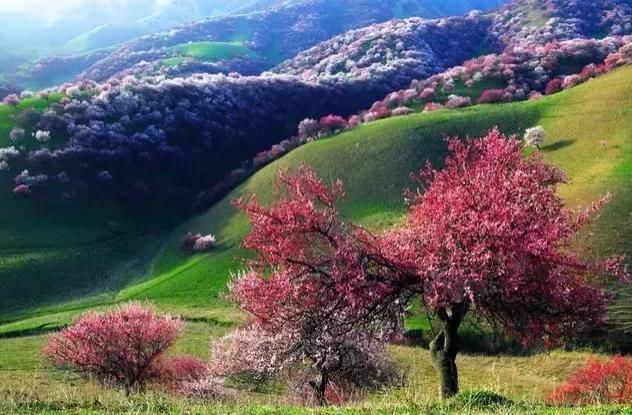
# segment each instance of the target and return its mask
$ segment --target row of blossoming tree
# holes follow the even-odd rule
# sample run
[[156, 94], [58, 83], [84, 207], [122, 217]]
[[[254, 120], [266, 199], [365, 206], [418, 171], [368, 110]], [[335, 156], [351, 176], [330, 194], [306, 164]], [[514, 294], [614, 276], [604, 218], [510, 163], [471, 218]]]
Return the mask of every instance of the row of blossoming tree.
[[[576, 235], [607, 201], [607, 197], [578, 212], [568, 210], [556, 193], [557, 186], [566, 181], [562, 171], [545, 163], [539, 151], [525, 158], [521, 142], [494, 129], [484, 139], [449, 140], [449, 155], [442, 171], [428, 165], [416, 177], [420, 189], [406, 192], [409, 211], [402, 225], [377, 235], [342, 218], [337, 207], [345, 192], [340, 180], [329, 186], [310, 168], [304, 165], [296, 171], [279, 173], [278, 200], [268, 207], [260, 204], [256, 196], [238, 200], [234, 203], [249, 218], [251, 229], [243, 244], [256, 254], [245, 270], [230, 283], [230, 295], [251, 318], [248, 325], [215, 342], [203, 385], [214, 385], [217, 378], [249, 374], [260, 380], [280, 376], [317, 404], [326, 404], [357, 390], [379, 386], [396, 379], [385, 346], [401, 332], [404, 311], [411, 300], [418, 297], [441, 326], [430, 346], [432, 360], [439, 376], [441, 397], [448, 398], [460, 390], [456, 360], [460, 349], [459, 329], [468, 316], [476, 316], [527, 346], [540, 344], [551, 347], [587, 328], [603, 325], [609, 297], [605, 291], [588, 283], [596, 277], [609, 275], [627, 283], [630, 278], [622, 259], [592, 260], [587, 246], [578, 246]], [[55, 363], [82, 366], [81, 361], [57, 352], [59, 335], [55, 336], [46, 351]], [[72, 342], [72, 327], [64, 335]]]

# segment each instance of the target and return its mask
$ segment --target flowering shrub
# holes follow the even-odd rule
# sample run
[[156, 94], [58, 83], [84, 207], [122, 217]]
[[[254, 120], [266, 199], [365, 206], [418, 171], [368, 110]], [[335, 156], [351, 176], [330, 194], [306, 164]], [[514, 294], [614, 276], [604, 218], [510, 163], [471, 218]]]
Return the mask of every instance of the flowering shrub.
[[419, 97], [423, 100], [426, 101], [432, 101], [436, 98], [436, 94], [435, 89], [428, 87], [429, 88], [424, 88]]
[[187, 233], [183, 239], [181, 246], [183, 250], [198, 252], [205, 252], [209, 250], [215, 246], [216, 238], [213, 234], [203, 235], [199, 233], [195, 234], [191, 233]]
[[23, 170], [20, 174], [16, 176], [14, 180], [16, 185], [25, 185], [31, 187], [44, 183], [48, 181], [48, 175], [38, 175], [32, 176], [28, 170]]
[[27, 185], [23, 184], [19, 184], [13, 189], [13, 193], [16, 195], [26, 196], [30, 194], [31, 192], [30, 187]]
[[9, 137], [11, 141], [15, 142], [21, 140], [25, 135], [25, 130], [21, 128], [16, 127], [11, 130]]
[[196, 358], [188, 356], [183, 356], [170, 359], [161, 367], [159, 376], [160, 382], [163, 385], [174, 391], [177, 391], [189, 384], [202, 380], [207, 374], [207, 368], [205, 364]]
[[426, 104], [424, 107], [424, 112], [430, 112], [438, 110], [445, 108], [442, 104], [441, 104], [433, 102]]
[[298, 126], [298, 133], [299, 137], [304, 139], [316, 137], [320, 133], [321, 129], [319, 122], [313, 119], [308, 118], [301, 121]]
[[18, 95], [14, 94], [10, 94], [3, 98], [2, 102], [3, 104], [11, 106], [16, 107], [20, 104], [20, 99]]
[[319, 123], [324, 132], [330, 133], [336, 131], [344, 129], [348, 126], [347, 122], [343, 117], [331, 114], [324, 117], [322, 117]]
[[37, 130], [34, 134], [35, 139], [39, 142], [41, 143], [45, 143], [51, 140], [51, 135], [50, 131]]
[[228, 393], [221, 379], [208, 376], [206, 376], [198, 380], [184, 382], [178, 390], [178, 393], [188, 398], [204, 401], [214, 401], [220, 398], [225, 397]]
[[262, 382], [277, 374], [293, 364], [298, 355], [293, 355], [290, 350], [293, 340], [287, 332], [280, 332], [276, 334], [268, 333], [257, 327], [238, 329], [213, 342], [211, 348], [209, 367], [209, 371], [213, 376], [224, 377], [235, 375], [247, 375], [257, 382]]
[[554, 403], [585, 405], [608, 404], [621, 404], [632, 403], [632, 364], [629, 359], [621, 356], [616, 356], [612, 360], [606, 361], [593, 360], [577, 370], [567, 379], [565, 383], [557, 388], [549, 395], [548, 400]]
[[558, 78], [556, 78], [549, 81], [546, 86], [544, 92], [547, 96], [548, 95], [561, 91], [563, 88], [563, 80]]
[[530, 128], [525, 131], [524, 140], [526, 145], [529, 146], [538, 147], [544, 143], [546, 136], [546, 132], [542, 126], [535, 126], [537, 127]]
[[130, 304], [109, 312], [92, 312], [77, 318], [71, 326], [51, 336], [43, 350], [44, 357], [56, 367], [73, 371], [96, 380], [104, 384], [121, 387], [127, 393], [144, 391], [148, 383], [160, 380], [163, 366], [163, 355], [174, 343], [182, 331], [182, 322], [167, 315], [158, 317], [151, 307], [134, 304]]
[[399, 116], [406, 115], [410, 114], [414, 112], [414, 110], [408, 107], [398, 107], [392, 111], [392, 115], [395, 116]]
[[472, 102], [470, 97], [466, 97], [455, 95], [451, 95], [445, 104], [445, 107], [450, 109], [467, 107], [472, 105]]
[[480, 104], [499, 103], [505, 100], [505, 89], [488, 89], [483, 92], [477, 102]]
[[0, 148], [0, 160], [8, 160], [11, 158], [19, 156], [20, 152], [13, 146], [10, 147]]

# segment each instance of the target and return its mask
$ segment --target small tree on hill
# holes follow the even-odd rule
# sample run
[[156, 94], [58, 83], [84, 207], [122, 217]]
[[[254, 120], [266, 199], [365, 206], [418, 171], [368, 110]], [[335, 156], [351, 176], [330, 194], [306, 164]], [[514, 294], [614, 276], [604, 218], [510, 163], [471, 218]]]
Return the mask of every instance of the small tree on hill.
[[[402, 293], [392, 289], [385, 281], [399, 277], [386, 264], [377, 242], [368, 232], [345, 223], [338, 215], [336, 203], [344, 194], [342, 183], [337, 182], [330, 189], [310, 168], [302, 167], [295, 174], [281, 173], [279, 177], [280, 199], [269, 207], [261, 206], [255, 197], [237, 201], [235, 205], [246, 214], [252, 227], [251, 233], [245, 238], [244, 245], [256, 253], [256, 258], [249, 263], [250, 270], [232, 283], [231, 294], [244, 310], [253, 316], [255, 328], [270, 337], [279, 339], [240, 353], [222, 353], [226, 356], [239, 355], [246, 361], [231, 365], [260, 368], [272, 373], [282, 366], [296, 362], [308, 362], [308, 372], [303, 383], [311, 386], [316, 402], [325, 405], [332, 381], [358, 383], [368, 370], [379, 365], [376, 351], [399, 325], [403, 302]], [[258, 343], [238, 340], [250, 332], [230, 339], [233, 344]], [[276, 352], [263, 355], [257, 352], [271, 348]]]
[[172, 346], [182, 331], [182, 322], [167, 315], [163, 316], [156, 315], [151, 307], [131, 303], [114, 311], [101, 313], [93, 312], [80, 317], [69, 327], [51, 336], [43, 351], [43, 356], [55, 366], [64, 369], [75, 371], [85, 376], [89, 376], [104, 384], [122, 387], [127, 394], [133, 392], [143, 392], [149, 382], [160, 380], [164, 373], [162, 360], [165, 352]]
[[526, 145], [535, 147], [539, 149], [544, 142], [546, 137], [546, 132], [542, 126], [535, 126], [537, 127], [530, 128], [525, 131], [524, 140]]
[[386, 235], [382, 243], [390, 247], [393, 260], [416, 267], [424, 305], [442, 323], [439, 332], [431, 344], [431, 356], [440, 376], [442, 397], [448, 397], [458, 393], [457, 354], [459, 350], [459, 327], [468, 313], [475, 314], [520, 340], [527, 345], [539, 340], [551, 345], [583, 328], [602, 324], [608, 298], [603, 290], [589, 286], [585, 280], [589, 275], [612, 274], [627, 282], [629, 278], [620, 258], [598, 261], [583, 259], [585, 251], [577, 246], [576, 236], [582, 227], [606, 200], [599, 201], [586, 211], [575, 213], [568, 210], [556, 193], [556, 187], [565, 180], [564, 173], [544, 163], [541, 154], [536, 153], [525, 159], [521, 143], [514, 137], [508, 138], [493, 129], [485, 138], [461, 142], [455, 139], [449, 141], [450, 155], [443, 170], [435, 170], [429, 165], [419, 177], [426, 186], [425, 192], [409, 193], [410, 211], [405, 228]]

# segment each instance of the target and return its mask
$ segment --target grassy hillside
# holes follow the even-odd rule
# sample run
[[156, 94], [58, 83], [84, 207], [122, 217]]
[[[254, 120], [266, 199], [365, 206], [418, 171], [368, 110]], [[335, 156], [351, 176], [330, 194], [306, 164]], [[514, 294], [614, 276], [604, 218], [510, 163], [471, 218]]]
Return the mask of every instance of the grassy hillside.
[[[132, 205], [122, 206], [99, 197], [89, 200], [60, 200], [61, 194], [53, 178], [39, 197], [29, 198], [15, 196], [11, 192], [14, 177], [29, 166], [9, 160], [10, 170], [0, 172], [0, 195], [3, 213], [0, 217], [0, 283], [9, 289], [0, 289], [0, 321], [4, 321], [13, 313], [43, 304], [66, 301], [79, 295], [123, 288], [133, 278], [145, 272], [151, 259], [159, 251], [163, 236], [173, 228], [172, 221], [180, 208], [176, 206], [148, 212]], [[20, 143], [10, 143], [9, 134], [14, 125], [13, 117], [27, 107], [42, 111], [62, 97], [56, 93], [47, 100], [36, 98], [23, 100], [17, 108], [6, 106], [0, 107], [0, 147], [17, 146], [32, 149], [37, 146], [30, 129]], [[50, 145], [54, 147], [60, 138], [54, 137]]]
[[[109, 306], [114, 303], [133, 299], [154, 301], [161, 309], [179, 312], [191, 323], [179, 348], [204, 358], [209, 340], [242, 319], [240, 314], [222, 298], [230, 273], [239, 269], [246, 253], [240, 247], [240, 242], [247, 229], [247, 223], [230, 205], [234, 198], [254, 193], [269, 201], [278, 169], [309, 163], [327, 179], [343, 178], [349, 195], [341, 206], [343, 215], [374, 229], [384, 228], [397, 222], [402, 215], [402, 190], [409, 186], [408, 174], [420, 168], [428, 160], [439, 165], [446, 155], [445, 136], [481, 135], [496, 124], [504, 132], [521, 134], [525, 128], [542, 124], [550, 135], [542, 149], [548, 160], [567, 171], [571, 182], [559, 190], [570, 206], [583, 206], [609, 191], [615, 196], [592, 229], [595, 249], [599, 254], [632, 252], [632, 210], [632, 67], [626, 67], [568, 91], [541, 100], [499, 105], [478, 106], [462, 110], [417, 114], [374, 122], [304, 146], [264, 168], [207, 212], [186, 222], [165, 237], [164, 242], [154, 238], [138, 245], [139, 249], [157, 245], [160, 254], [148, 258], [144, 281], [80, 301], [35, 307], [5, 316], [0, 324], [0, 342], [0, 379], [12, 385], [49, 384], [50, 375], [39, 359], [39, 349], [45, 338], [41, 333], [65, 323], [75, 314], [89, 308]], [[559, 352], [551, 356], [481, 358], [465, 357], [461, 360], [464, 386], [468, 388], [491, 388], [519, 400], [536, 400], [586, 358], [585, 354]], [[394, 352], [404, 364], [419, 363], [409, 375], [410, 383], [418, 386], [393, 392], [380, 399], [419, 403], [434, 396], [435, 379], [423, 350], [399, 347]], [[211, 254], [193, 255], [182, 252], [179, 247], [183, 235], [190, 231], [217, 234], [218, 246]], [[41, 236], [53, 240], [64, 226], [47, 228], [44, 223], [46, 216], [39, 218], [22, 204], [2, 216], [7, 239], [32, 226], [10, 228], [11, 217], [22, 207], [25, 221], [39, 219]], [[70, 261], [64, 269], [65, 253], [60, 247], [50, 246], [58, 254], [57, 273], [77, 275], [93, 266], [88, 257], [82, 266]], [[46, 286], [51, 277], [31, 269], [23, 262], [20, 274], [33, 290], [40, 290], [38, 279]], [[21, 257], [41, 254], [36, 235], [23, 239]], [[73, 287], [61, 277], [44, 289]], [[2, 256], [4, 264], [11, 264], [12, 255]], [[110, 252], [103, 252], [108, 261], [117, 261]], [[129, 226], [141, 216], [127, 216]], [[17, 284], [16, 279], [2, 282]]]
[[191, 57], [206, 60], [218, 60], [231, 59], [241, 57], [252, 57], [256, 55], [255, 52], [244, 45], [240, 42], [218, 42], [207, 41], [203, 42], [194, 42], [176, 46], [172, 48], [184, 57]]
[[[630, 116], [632, 81], [632, 68], [625, 68], [601, 79], [595, 80], [568, 92], [552, 96], [542, 100], [505, 105], [479, 106], [465, 110], [419, 114], [380, 121], [302, 147], [263, 169], [225, 199], [206, 213], [186, 223], [175, 232], [156, 266], [157, 277], [124, 291], [122, 295], [137, 298], [149, 298], [176, 304], [197, 304], [213, 299], [216, 294], [209, 286], [222, 286], [229, 271], [239, 266], [232, 258], [243, 255], [238, 244], [246, 229], [244, 218], [237, 214], [229, 202], [234, 198], [272, 188], [278, 169], [305, 163], [312, 165], [327, 179], [343, 178], [349, 195], [342, 205], [343, 215], [375, 228], [387, 226], [398, 220], [402, 210], [402, 191], [409, 186], [408, 173], [417, 170], [428, 160], [438, 165], [445, 156], [444, 136], [480, 135], [496, 124], [505, 132], [521, 133], [528, 127], [542, 123], [549, 135], [543, 150], [549, 160], [564, 169], [570, 177], [570, 184], [560, 190], [571, 206], [582, 206], [608, 192], [614, 193], [614, 200], [605, 209], [595, 229], [598, 250], [603, 253], [632, 252], [632, 242], [626, 236], [632, 228], [629, 206], [632, 180], [632, 120]], [[182, 236], [189, 231], [217, 233], [219, 245], [216, 251], [209, 255], [191, 256], [180, 251], [178, 247]], [[267, 200], [272, 195], [259, 192]], [[606, 140], [606, 149], [598, 142]]]
[[[503, 131], [521, 133], [528, 127], [538, 124], [544, 125], [549, 135], [543, 150], [549, 160], [566, 170], [572, 182], [561, 189], [562, 194], [573, 207], [583, 205], [609, 191], [614, 193], [614, 201], [606, 207], [596, 228], [595, 239], [599, 253], [632, 252], [632, 243], [626, 236], [632, 228], [632, 221], [627, 206], [631, 198], [632, 152], [630, 109], [632, 105], [630, 94], [632, 68], [628, 67], [568, 91], [541, 100], [501, 105], [478, 106], [463, 110], [418, 114], [375, 122], [302, 147], [263, 169], [206, 213], [183, 224], [169, 236], [163, 251], [154, 261], [151, 276], [146, 282], [131, 286], [115, 295], [117, 300], [136, 299], [150, 299], [167, 305], [192, 307], [224, 304], [220, 297], [230, 272], [238, 269], [244, 253], [240, 247], [240, 239], [247, 230], [245, 220], [231, 207], [231, 200], [241, 195], [272, 188], [278, 169], [308, 163], [328, 179], [341, 178], [345, 181], [348, 195], [342, 206], [343, 214], [373, 228], [385, 227], [397, 221], [402, 212], [402, 191], [409, 186], [408, 174], [418, 169], [428, 160], [439, 164], [445, 155], [444, 136], [480, 135], [497, 124]], [[178, 249], [182, 237], [188, 231], [216, 233], [218, 240], [218, 249], [207, 255], [190, 255]], [[24, 240], [23, 247], [28, 253], [28, 242]], [[604, 148], [600, 142], [605, 140], [609, 144]], [[11, 233], [14, 237], [20, 230], [15, 229]], [[263, 193], [264, 200], [272, 195]]]

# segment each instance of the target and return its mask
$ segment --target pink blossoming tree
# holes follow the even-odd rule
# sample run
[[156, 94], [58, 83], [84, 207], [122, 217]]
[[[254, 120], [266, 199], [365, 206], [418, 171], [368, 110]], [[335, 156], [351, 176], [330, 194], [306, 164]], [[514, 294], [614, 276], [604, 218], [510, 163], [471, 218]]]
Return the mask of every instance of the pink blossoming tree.
[[459, 327], [468, 314], [474, 314], [521, 340], [524, 346], [541, 340], [550, 346], [584, 328], [602, 324], [608, 297], [602, 289], [589, 286], [587, 280], [588, 275], [611, 274], [627, 282], [629, 277], [620, 257], [602, 261], [585, 259], [584, 250], [577, 247], [577, 234], [606, 200], [599, 201], [586, 211], [570, 212], [556, 193], [557, 186], [566, 180], [561, 171], [545, 163], [538, 152], [524, 159], [522, 144], [514, 137], [508, 138], [495, 129], [482, 139], [468, 139], [465, 143], [452, 138], [449, 143], [450, 154], [443, 170], [436, 170], [429, 166], [421, 172], [420, 179], [426, 187], [424, 192], [409, 193], [410, 209], [406, 226], [385, 236], [383, 242], [390, 250], [394, 264], [406, 264], [417, 269], [418, 286], [427, 309], [442, 323], [439, 332], [431, 344], [431, 356], [440, 376], [442, 397], [448, 397], [458, 393], [457, 354], [459, 350]]
[[[293, 174], [282, 172], [279, 176], [279, 200], [269, 207], [261, 206], [256, 197], [236, 201], [236, 206], [248, 216], [252, 229], [243, 244], [257, 255], [249, 264], [250, 269], [231, 284], [232, 297], [253, 317], [253, 328], [267, 335], [255, 335], [260, 341], [242, 341], [257, 333], [251, 331], [230, 337], [218, 345], [219, 350], [226, 350], [226, 342], [234, 344], [254, 344], [256, 349], [239, 353], [223, 351], [220, 355], [229, 357], [233, 365], [262, 369], [266, 373], [272, 373], [285, 365], [295, 362], [309, 362], [298, 370], [306, 372], [303, 383], [310, 386], [317, 403], [325, 404], [331, 386], [349, 382], [363, 387], [368, 380], [380, 378], [365, 375], [381, 365], [383, 343], [399, 326], [404, 299], [400, 291], [391, 289], [386, 280], [400, 278], [386, 263], [376, 238], [365, 231], [347, 224], [337, 215], [337, 202], [344, 195], [343, 184], [337, 181], [330, 188], [310, 169], [304, 166]], [[229, 356], [238, 356], [239, 362]]]

